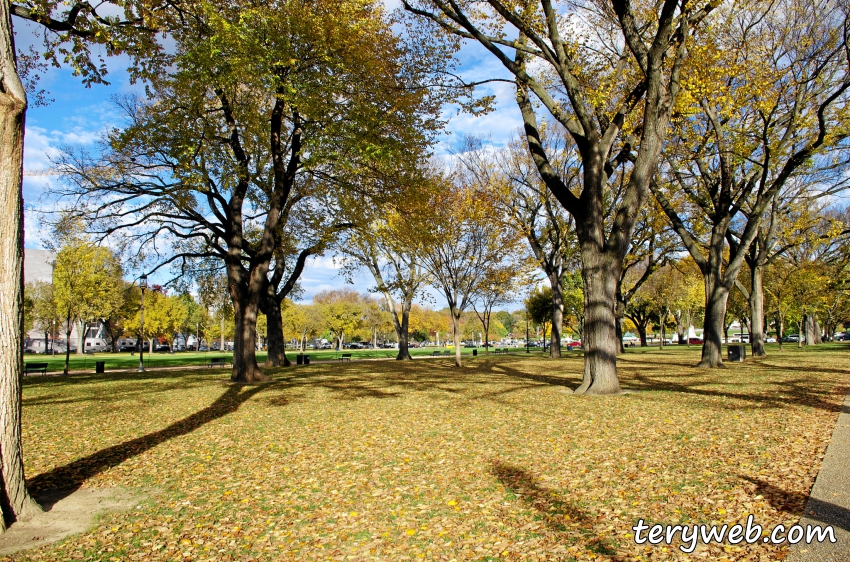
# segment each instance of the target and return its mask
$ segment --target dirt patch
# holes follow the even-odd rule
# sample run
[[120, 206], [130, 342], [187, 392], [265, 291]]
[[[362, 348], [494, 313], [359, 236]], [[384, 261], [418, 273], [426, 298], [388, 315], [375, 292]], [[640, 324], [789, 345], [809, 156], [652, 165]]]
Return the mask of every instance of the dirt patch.
[[27, 521], [14, 523], [0, 537], [0, 555], [8, 555], [19, 551], [38, 547], [58, 541], [70, 535], [83, 532], [94, 526], [97, 517], [105, 513], [126, 510], [136, 507], [144, 496], [138, 491], [122, 488], [104, 488], [100, 489], [79, 489], [69, 494], [61, 491], [41, 493], [34, 498], [43, 506], [44, 512]]

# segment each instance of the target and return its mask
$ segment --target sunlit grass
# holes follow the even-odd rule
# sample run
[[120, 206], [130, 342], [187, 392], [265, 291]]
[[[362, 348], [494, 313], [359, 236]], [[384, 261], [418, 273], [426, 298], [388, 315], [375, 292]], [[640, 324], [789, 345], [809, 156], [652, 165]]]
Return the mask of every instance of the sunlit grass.
[[[699, 348], [631, 349], [619, 360], [622, 386], [633, 393], [607, 398], [576, 397], [566, 392], [580, 383], [581, 353], [553, 361], [536, 354], [469, 358], [465, 369], [452, 368], [450, 359], [320, 364], [275, 371], [275, 382], [253, 386], [230, 386], [228, 369], [26, 378], [24, 389], [24, 449], [27, 471], [32, 489], [125, 486], [150, 490], [142, 509], [106, 516], [94, 530], [14, 559], [145, 559], [318, 559], [397, 560], [403, 557], [433, 559], [685, 559], [678, 549], [635, 545], [630, 535], [634, 522], [736, 522], [751, 512], [763, 527], [797, 522], [850, 382], [849, 345], [799, 350], [793, 348], [723, 370], [696, 370]], [[781, 558], [782, 546], [700, 546], [701, 559]]]

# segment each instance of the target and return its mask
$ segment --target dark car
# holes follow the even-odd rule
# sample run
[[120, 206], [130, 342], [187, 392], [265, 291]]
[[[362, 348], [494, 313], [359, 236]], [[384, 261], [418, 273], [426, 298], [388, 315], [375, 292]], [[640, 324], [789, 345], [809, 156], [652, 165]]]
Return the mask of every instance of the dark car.
[[154, 351], [158, 353], [165, 353], [170, 351], [170, 348], [168, 344], [160, 344], [155, 346], [155, 350]]

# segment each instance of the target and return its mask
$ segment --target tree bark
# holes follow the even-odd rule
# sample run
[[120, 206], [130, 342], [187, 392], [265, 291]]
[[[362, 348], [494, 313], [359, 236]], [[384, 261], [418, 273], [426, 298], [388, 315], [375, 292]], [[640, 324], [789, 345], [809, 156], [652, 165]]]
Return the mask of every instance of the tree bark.
[[453, 335], [453, 339], [455, 347], [455, 363], [456, 367], [462, 367], [460, 343], [460, 311], [457, 311], [455, 307], [451, 305], [450, 310], [452, 317]]
[[703, 331], [703, 342], [701, 359], [697, 366], [705, 368], [724, 368], [722, 357], [722, 337], [725, 327], [726, 306], [729, 290], [718, 283], [713, 286], [708, 276], [705, 281], [707, 298]]
[[581, 248], [583, 265], [582, 272], [584, 287], [584, 302], [585, 316], [582, 345], [585, 355], [583, 383], [574, 391], [579, 394], [602, 395], [621, 393], [617, 375], [616, 360], [619, 344], [616, 335], [616, 322], [615, 311], [616, 294], [622, 260], [607, 260], [605, 253], [592, 244], [584, 243]]
[[69, 372], [70, 345], [71, 325], [71, 311], [69, 307], [68, 311], [66, 325], [66, 348], [64, 369], [63, 374], [68, 376]]
[[552, 280], [550, 275], [550, 283], [552, 287], [552, 319], [549, 356], [551, 358], [561, 358], [561, 342], [563, 323], [564, 307], [562, 290], [559, 279]]
[[805, 315], [803, 323], [805, 335], [805, 343], [807, 346], [821, 344], [820, 332], [816, 314], [811, 313]]
[[764, 328], [765, 320], [764, 313], [763, 266], [757, 265], [751, 268], [751, 288], [749, 298], [749, 302], [751, 317], [751, 325], [750, 334], [751, 352], [754, 357], [766, 356], [765, 347], [765, 333]]
[[263, 301], [264, 306], [260, 308], [266, 316], [267, 320], [267, 342], [268, 352], [265, 366], [270, 367], [290, 366], [290, 363], [286, 357], [285, 352], [285, 345], [280, 304], [277, 300], [272, 297], [266, 297]]
[[399, 348], [396, 360], [412, 360], [409, 350], [409, 317], [411, 305], [410, 301], [406, 299], [402, 306], [401, 317], [400, 321], [394, 311], [392, 315], [398, 338]]
[[0, 506], [3, 516], [0, 520], [0, 532], [13, 522], [24, 520], [39, 512], [41, 508], [30, 496], [26, 487], [21, 439], [23, 352], [23, 218], [22, 179], [24, 122], [27, 103], [25, 92], [17, 73], [14, 42], [8, 2], [1, 2], [0, 7], [0, 121], [2, 125], [0, 145], [0, 204], [2, 208], [0, 222], [0, 261], [3, 273], [0, 277], [0, 350], [0, 407], [0, 474], [3, 478], [0, 493]]

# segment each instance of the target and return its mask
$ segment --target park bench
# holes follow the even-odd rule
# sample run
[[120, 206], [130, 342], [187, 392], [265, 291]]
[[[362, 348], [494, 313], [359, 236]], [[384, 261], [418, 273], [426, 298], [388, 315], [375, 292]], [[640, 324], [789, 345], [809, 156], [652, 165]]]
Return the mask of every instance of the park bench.
[[441, 352], [439, 351], [433, 351], [431, 355], [432, 357], [436, 357], [441, 355]]
[[444, 356], [449, 356], [453, 353], [449, 351], [443, 351], [442, 354]]
[[37, 372], [41, 372], [42, 375], [46, 375], [46, 371], [49, 363], [43, 362], [25, 362], [25, 368], [24, 375], [31, 373]]
[[210, 358], [207, 364], [208, 367], [219, 366], [223, 367], [224, 366], [233, 363], [228, 362], [226, 358]]
[[338, 361], [351, 361], [352, 354], [348, 353], [349, 354], [342, 354], [338, 359]]

